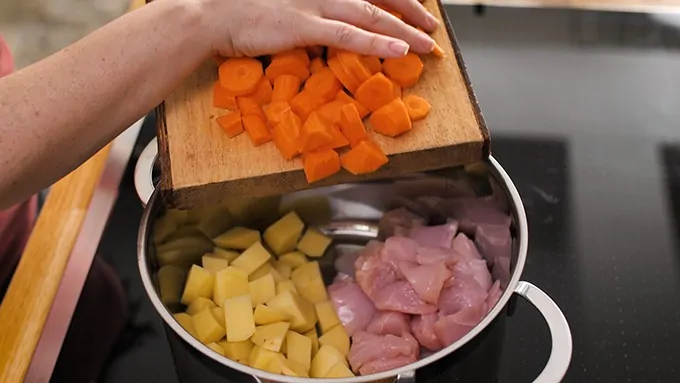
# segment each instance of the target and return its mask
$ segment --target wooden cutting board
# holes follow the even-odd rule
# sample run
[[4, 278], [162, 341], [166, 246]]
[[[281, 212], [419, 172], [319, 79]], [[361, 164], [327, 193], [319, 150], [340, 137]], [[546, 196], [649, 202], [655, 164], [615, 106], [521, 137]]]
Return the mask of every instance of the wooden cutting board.
[[376, 178], [459, 165], [481, 159], [489, 155], [489, 135], [474, 94], [452, 29], [440, 0], [425, 0], [424, 4], [430, 12], [442, 21], [441, 26], [432, 36], [443, 49], [446, 55], [443, 59], [428, 55], [422, 57], [425, 67], [419, 83], [414, 87], [404, 91], [404, 95], [414, 93], [427, 99], [433, 106], [427, 118], [414, 123], [413, 130], [395, 139], [369, 132], [391, 161], [377, 172], [363, 176], [355, 176], [343, 170], [332, 177], [310, 184], [306, 182], [300, 159], [285, 161], [272, 142], [255, 148], [245, 133], [230, 140], [215, 121], [215, 117], [227, 112], [212, 106], [212, 87], [217, 78], [217, 68], [215, 63], [208, 61], [175, 90], [157, 110], [159, 147], [162, 176], [161, 186], [163, 197], [171, 207], [185, 208], [237, 198], [250, 198], [274, 195], [307, 188]]

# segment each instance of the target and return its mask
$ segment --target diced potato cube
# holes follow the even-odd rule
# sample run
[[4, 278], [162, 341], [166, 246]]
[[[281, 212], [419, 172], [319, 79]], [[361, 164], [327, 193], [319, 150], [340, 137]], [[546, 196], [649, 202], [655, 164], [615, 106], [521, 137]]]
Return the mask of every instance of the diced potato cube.
[[211, 343], [206, 345], [212, 350], [223, 356], [226, 356], [222, 347], [216, 343]]
[[172, 314], [174, 318], [192, 337], [197, 338], [196, 330], [193, 324], [192, 318], [189, 314], [183, 313]]
[[212, 273], [197, 265], [193, 265], [189, 271], [183, 293], [181, 299], [181, 304], [188, 305], [198, 297], [211, 298], [212, 296], [215, 279]]
[[203, 310], [207, 308], [211, 309], [215, 307], [215, 303], [211, 300], [207, 298], [202, 297], [198, 297], [193, 301], [189, 305], [186, 310], [186, 313], [190, 315], [194, 315]]
[[235, 251], [227, 250], [218, 247], [214, 247], [213, 249], [212, 256], [219, 258], [226, 259], [229, 263], [238, 257], [241, 254]]
[[276, 286], [272, 274], [267, 274], [260, 278], [253, 281], [249, 282], [249, 292], [251, 296], [253, 304], [253, 307], [255, 307], [259, 304], [263, 304], [275, 297], [276, 293]]
[[250, 274], [269, 261], [271, 257], [270, 253], [264, 248], [260, 242], [256, 242], [244, 251], [239, 257], [232, 261], [231, 266], [238, 268], [244, 271], [248, 274]]
[[299, 267], [291, 273], [291, 278], [299, 294], [308, 301], [314, 304], [328, 300], [327, 291], [323, 280], [318, 261], [313, 261]]
[[280, 255], [292, 251], [295, 247], [304, 229], [304, 224], [298, 215], [294, 212], [290, 212], [281, 218], [265, 230], [263, 236], [266, 243], [277, 255]]
[[352, 372], [347, 365], [341, 362], [338, 362], [332, 367], [326, 375], [325, 378], [347, 378], [356, 376]]
[[345, 356], [349, 353], [350, 345], [350, 339], [347, 333], [342, 325], [338, 324], [319, 338], [319, 343], [322, 347], [325, 345], [329, 345], [333, 346]]
[[157, 275], [161, 301], [166, 305], [177, 304], [179, 303], [187, 275], [187, 271], [180, 267], [172, 265], [161, 266], [157, 274]]
[[331, 301], [330, 300], [326, 301], [320, 302], [315, 305], [315, 308], [319, 323], [322, 333], [325, 333], [340, 323], [340, 321], [335, 311], [335, 309]]
[[244, 341], [234, 342], [223, 341], [218, 343], [224, 351], [224, 355], [229, 358], [233, 360], [244, 364], [248, 364], [248, 359], [254, 345], [250, 339]]
[[220, 307], [215, 307], [211, 309], [211, 313], [212, 313], [214, 317], [221, 326], [226, 328], [225, 316], [224, 309]]
[[248, 279], [246, 273], [241, 270], [231, 266], [221, 270], [215, 274], [214, 287], [214, 294], [213, 301], [219, 306], [223, 307], [225, 300], [234, 297], [250, 293], [249, 292]]
[[176, 219], [167, 213], [157, 219], [154, 223], [153, 232], [153, 240], [154, 244], [159, 245], [166, 241], [175, 231], [179, 227], [184, 223], [185, 219]]
[[251, 367], [256, 368], [270, 372], [275, 373], [281, 373], [282, 356], [280, 353], [265, 349], [259, 346], [255, 345], [251, 351], [248, 359], [248, 363]]
[[274, 265], [275, 268], [284, 279], [289, 279], [292, 271], [292, 267], [288, 264], [279, 262], [275, 262]]
[[251, 339], [254, 344], [268, 350], [277, 352], [281, 352], [281, 347], [290, 326], [289, 322], [277, 322], [272, 324], [257, 327], [256, 330]]
[[295, 331], [302, 332], [312, 329], [316, 323], [316, 316], [313, 305], [306, 301], [296, 294], [290, 291], [285, 291], [276, 296], [267, 303], [268, 306], [287, 315], [290, 319], [291, 323], [291, 329]]
[[326, 376], [331, 369], [339, 362], [346, 364], [347, 362], [343, 354], [332, 346], [328, 345], [323, 345], [311, 361], [310, 376], [313, 378], [321, 378]]
[[285, 353], [288, 360], [298, 363], [308, 372], [310, 368], [312, 355], [312, 342], [310, 338], [304, 335], [302, 335], [293, 331], [288, 331], [286, 337], [286, 344]]
[[321, 257], [331, 243], [332, 239], [311, 226], [305, 233], [297, 244], [297, 250], [298, 250], [311, 257]]
[[213, 241], [216, 245], [222, 248], [240, 250], [246, 249], [255, 243], [261, 241], [260, 231], [244, 228], [246, 227], [237, 226], [214, 238]]
[[207, 270], [211, 271], [212, 273], [216, 273], [221, 270], [227, 268], [229, 265], [229, 261], [225, 259], [211, 256], [204, 255], [202, 258], [202, 266]]
[[308, 373], [308, 369], [306, 369], [300, 364], [285, 358], [282, 360], [281, 373], [286, 376], [303, 377], [309, 377]]
[[277, 295], [281, 293], [286, 291], [290, 291], [296, 293], [297, 295], [297, 290], [294, 285], [292, 281], [288, 280], [284, 280], [276, 283], [276, 293]]
[[280, 263], [289, 264], [293, 270], [303, 265], [309, 261], [303, 252], [298, 251], [294, 251], [282, 255], [278, 258]]
[[260, 304], [255, 307], [254, 313], [254, 320], [256, 325], [265, 325], [281, 321], [285, 321], [288, 317], [284, 314], [265, 305]]
[[228, 299], [224, 303], [226, 323], [226, 337], [228, 342], [235, 342], [247, 340], [254, 334], [256, 329], [253, 316], [252, 305], [250, 295], [246, 294]]
[[260, 278], [268, 274], [271, 274], [271, 271], [275, 269], [274, 268], [272, 264], [273, 263], [267, 262], [254, 271], [250, 274], [248, 276], [249, 281], [252, 281]]
[[216, 342], [223, 338], [225, 335], [225, 328], [220, 325], [209, 310], [204, 310], [192, 316], [192, 321], [195, 328], [198, 340], [205, 344]]
[[311, 340], [312, 344], [312, 350], [311, 354], [312, 358], [315, 356], [319, 349], [318, 335], [316, 329], [311, 329], [311, 330], [303, 334], [303, 335], [307, 337]]

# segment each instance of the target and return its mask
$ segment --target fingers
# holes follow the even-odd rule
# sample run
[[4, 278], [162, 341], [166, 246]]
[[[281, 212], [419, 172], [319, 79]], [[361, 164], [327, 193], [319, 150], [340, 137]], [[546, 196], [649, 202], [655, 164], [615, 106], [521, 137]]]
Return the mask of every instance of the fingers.
[[389, 13], [364, 0], [337, 0], [339, 1], [327, 2], [328, 6], [323, 8], [323, 16], [334, 20], [338, 20], [379, 34], [391, 36], [404, 41], [410, 46], [411, 50], [417, 53], [430, 53], [434, 47], [434, 41], [426, 34], [408, 25]]
[[405, 56], [409, 49], [409, 45], [402, 40], [396, 38], [370, 32], [349, 24], [340, 21], [328, 19], [321, 19], [311, 25], [307, 25], [304, 32], [306, 43], [331, 46], [341, 49], [347, 50], [366, 55], [374, 55], [385, 58]]
[[426, 10], [419, 0], [370, 0], [372, 3], [388, 7], [390, 9], [401, 14], [404, 20], [412, 25], [420, 27], [427, 32], [431, 32], [438, 26], [439, 22], [431, 13]]

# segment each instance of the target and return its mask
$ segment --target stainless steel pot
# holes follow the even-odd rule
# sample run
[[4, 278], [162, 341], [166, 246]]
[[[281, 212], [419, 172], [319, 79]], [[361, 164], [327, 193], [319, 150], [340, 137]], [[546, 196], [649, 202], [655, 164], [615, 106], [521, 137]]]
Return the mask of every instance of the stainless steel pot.
[[[462, 338], [442, 350], [401, 368], [377, 374], [344, 379], [335, 379], [331, 381], [352, 383], [384, 381], [413, 382], [420, 376], [433, 376], [439, 374], [427, 370], [438, 364], [451, 365], [467, 353], [479, 343], [506, 314], [510, 300], [520, 295], [538, 309], [548, 325], [552, 342], [552, 349], [546, 366], [534, 382], [539, 383], [559, 382], [564, 376], [570, 363], [572, 352], [572, 341], [570, 329], [565, 317], [553, 300], [537, 287], [528, 282], [520, 280], [527, 256], [528, 244], [528, 231], [525, 211], [520, 197], [510, 178], [494, 158], [488, 158], [489, 174], [501, 188], [508, 201], [513, 221], [513, 250], [509, 271], [500, 278], [505, 288], [500, 300], [481, 322]], [[145, 206], [138, 237], [138, 265], [143, 284], [152, 303], [172, 333], [180, 338], [203, 362], [211, 365], [211, 369], [223, 369], [221, 376], [234, 381], [242, 381], [249, 376], [257, 382], [304, 383], [322, 382], [329, 379], [298, 378], [274, 374], [255, 369], [230, 360], [216, 353], [195, 339], [176, 322], [171, 313], [160, 300], [154, 275], [158, 268], [150, 235], [154, 219], [164, 208], [152, 180], [152, 173], [157, 157], [157, 144], [155, 138], [141, 154], [135, 169], [135, 183], [138, 195]], [[303, 191], [283, 196], [283, 200], [289, 202], [315, 195], [325, 196], [331, 200], [332, 219], [324, 230], [341, 242], [345, 239], [365, 240], [376, 236], [378, 230], [370, 223], [376, 221], [386, 207], [385, 203], [394, 193], [396, 183], [391, 179], [371, 182], [339, 185]], [[405, 177], [416, 182], [426, 182], [430, 176], [422, 174]], [[496, 344], [491, 348], [500, 348]], [[452, 380], [448, 377], [439, 379]]]

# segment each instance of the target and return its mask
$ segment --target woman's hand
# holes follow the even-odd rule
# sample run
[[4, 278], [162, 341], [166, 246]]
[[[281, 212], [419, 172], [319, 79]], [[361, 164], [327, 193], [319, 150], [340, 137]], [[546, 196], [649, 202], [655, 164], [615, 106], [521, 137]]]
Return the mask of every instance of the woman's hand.
[[319, 45], [330, 46], [385, 58], [404, 56], [408, 50], [418, 53], [428, 53], [433, 50], [435, 43], [428, 35], [410, 26], [396, 17], [374, 5], [384, 5], [403, 15], [405, 20], [427, 31], [433, 31], [439, 23], [417, 0], [316, 0], [198, 0], [207, 20], [212, 48], [223, 56], [255, 56], [275, 53], [293, 48]]

